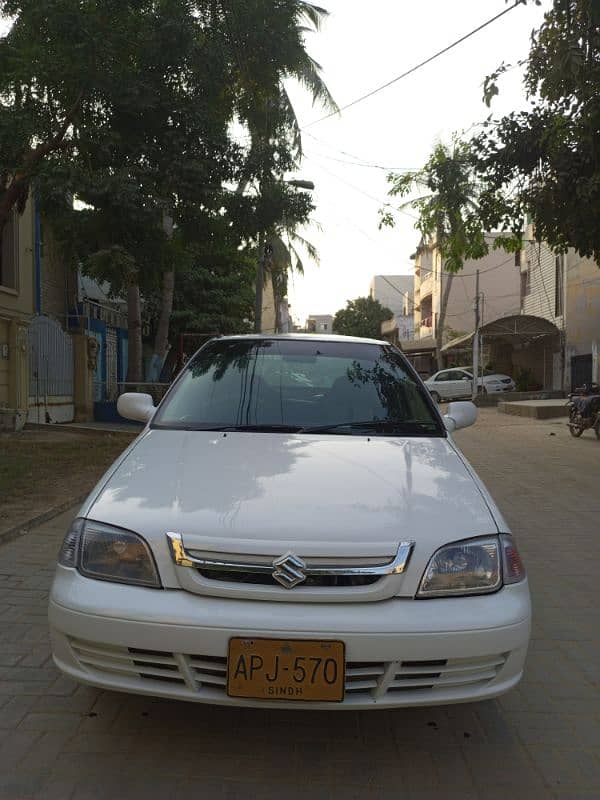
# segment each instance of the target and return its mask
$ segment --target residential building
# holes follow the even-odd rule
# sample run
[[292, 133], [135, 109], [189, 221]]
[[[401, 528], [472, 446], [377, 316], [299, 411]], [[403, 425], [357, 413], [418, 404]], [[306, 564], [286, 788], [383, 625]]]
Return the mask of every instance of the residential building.
[[326, 314], [322, 315], [316, 314], [310, 314], [306, 321], [305, 330], [310, 333], [317, 333], [332, 334], [333, 316]]
[[594, 382], [600, 384], [600, 267], [593, 259], [581, 257], [572, 250], [563, 259], [563, 268], [558, 274], [557, 281], [563, 280], [565, 293], [566, 341], [565, 346], [566, 374], [565, 389], [575, 388], [585, 383]]
[[415, 261], [414, 292], [415, 304], [414, 311], [415, 339], [436, 339], [442, 299], [448, 280], [452, 280], [446, 313], [443, 336], [445, 342], [470, 332], [474, 329], [477, 271], [479, 271], [479, 290], [481, 297], [481, 323], [511, 314], [519, 310], [520, 283], [519, 258], [501, 249], [493, 249], [494, 234], [489, 234], [490, 252], [482, 259], [465, 261], [463, 269], [452, 277], [443, 269], [441, 256], [434, 244], [421, 243], [413, 257]]
[[413, 339], [414, 328], [414, 275], [374, 275], [370, 287], [370, 297], [380, 302], [382, 306], [389, 308], [393, 313], [393, 319], [382, 322], [382, 335], [396, 343]]
[[28, 367], [28, 328], [35, 309], [35, 274], [34, 270], [35, 224], [32, 200], [28, 200], [24, 213], [20, 215], [14, 210], [9, 221], [4, 227], [0, 252], [0, 431], [20, 429], [25, 422], [27, 413], [29, 380]]

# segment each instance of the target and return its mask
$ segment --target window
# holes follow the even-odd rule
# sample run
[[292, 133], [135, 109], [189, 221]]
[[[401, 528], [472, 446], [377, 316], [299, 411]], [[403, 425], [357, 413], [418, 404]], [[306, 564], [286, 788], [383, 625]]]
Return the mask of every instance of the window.
[[555, 260], [555, 317], [563, 316], [564, 308], [564, 256], [558, 255]]
[[250, 429], [254, 432], [286, 433], [301, 432], [304, 427], [340, 426], [335, 432], [343, 436], [364, 433], [359, 424], [382, 423], [381, 435], [400, 435], [397, 429], [385, 428], [386, 422], [401, 425], [403, 435], [445, 435], [431, 407], [428, 396], [412, 376], [403, 357], [389, 347], [353, 343], [271, 340], [222, 339], [212, 342], [200, 351], [188, 365], [153, 421], [153, 427], [189, 430]]
[[446, 381], [450, 380], [450, 374], [448, 371], [438, 372], [434, 379], [437, 382], [442, 381]]
[[328, 325], [327, 323], [323, 323], [323, 331], [327, 331], [328, 329]]
[[16, 290], [18, 285], [17, 282], [18, 268], [18, 217], [16, 211], [13, 211], [8, 223], [5, 226], [2, 237], [2, 244], [0, 250], [0, 286], [6, 288]]

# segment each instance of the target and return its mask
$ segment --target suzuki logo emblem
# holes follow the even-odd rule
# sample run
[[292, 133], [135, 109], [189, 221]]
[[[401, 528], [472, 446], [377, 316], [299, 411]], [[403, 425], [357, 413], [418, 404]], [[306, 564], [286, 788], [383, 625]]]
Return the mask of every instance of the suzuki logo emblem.
[[291, 589], [306, 580], [306, 576], [304, 572], [306, 568], [306, 563], [290, 552], [276, 559], [272, 562], [274, 569], [272, 575], [274, 579], [287, 589]]

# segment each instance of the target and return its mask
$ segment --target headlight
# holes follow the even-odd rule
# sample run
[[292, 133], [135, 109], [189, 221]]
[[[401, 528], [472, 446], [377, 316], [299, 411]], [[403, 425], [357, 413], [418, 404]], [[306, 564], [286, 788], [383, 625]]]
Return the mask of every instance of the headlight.
[[153, 556], [146, 542], [138, 534], [107, 525], [77, 518], [72, 525], [63, 542], [58, 560], [61, 565], [77, 569], [84, 576], [97, 579], [157, 588], [161, 586]]
[[492, 536], [455, 542], [439, 549], [431, 559], [421, 581], [417, 597], [433, 597], [490, 593], [498, 590], [504, 584], [510, 584], [525, 580], [525, 571], [516, 547], [510, 535]]

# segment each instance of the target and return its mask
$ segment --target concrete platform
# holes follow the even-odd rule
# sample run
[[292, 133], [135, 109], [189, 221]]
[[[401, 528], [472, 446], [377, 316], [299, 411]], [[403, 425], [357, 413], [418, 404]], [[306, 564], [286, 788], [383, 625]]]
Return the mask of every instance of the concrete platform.
[[547, 419], [568, 416], [567, 400], [564, 397], [559, 399], [531, 400], [525, 400], [515, 402], [505, 401], [498, 403], [498, 411], [502, 413], [538, 419]]

